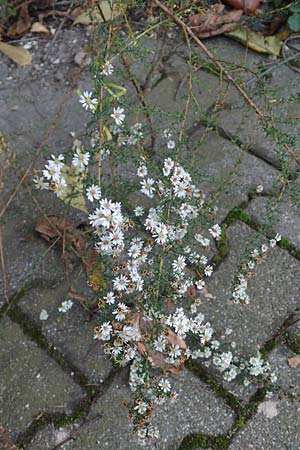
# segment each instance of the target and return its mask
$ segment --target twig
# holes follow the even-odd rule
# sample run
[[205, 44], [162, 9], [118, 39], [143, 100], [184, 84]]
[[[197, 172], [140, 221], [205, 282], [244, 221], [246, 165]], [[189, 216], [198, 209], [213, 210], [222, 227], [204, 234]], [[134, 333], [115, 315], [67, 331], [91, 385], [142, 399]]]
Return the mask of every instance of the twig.
[[252, 82], [257, 81], [261, 78], [275, 70], [288, 62], [299, 57], [300, 57], [300, 50], [298, 53], [290, 56], [291, 57], [286, 58], [280, 62], [270, 67], [266, 70], [262, 72], [258, 75], [252, 78], [245, 83], [247, 85], [251, 84]]
[[[185, 106], [183, 119], [181, 125], [178, 139], [180, 144], [182, 139], [185, 126], [190, 104], [192, 88], [192, 55], [191, 48], [188, 35], [186, 31], [187, 30], [183, 30], [188, 48], [189, 48], [189, 69], [188, 78], [187, 93], [187, 97], [186, 104]], [[176, 159], [178, 158], [179, 154], [179, 146], [176, 153]]]
[[65, 14], [65, 15], [59, 25], [50, 43], [49, 47], [46, 52], [43, 58], [44, 62], [46, 60], [48, 56], [51, 51], [53, 46], [57, 39], [59, 34], [69, 15], [70, 14], [73, 7], [74, 3], [75, 0], [72, 0], [71, 4]]
[[0, 435], [1, 435], [5, 445], [5, 448], [8, 450], [19, 450], [17, 446], [12, 442], [7, 432], [4, 427], [0, 424]]
[[0, 228], [0, 259], [2, 271], [2, 275], [4, 290], [4, 294], [6, 302], [9, 303], [8, 292], [8, 286], [6, 273], [5, 268], [4, 257], [3, 246], [2, 235], [1, 226]]
[[95, 421], [96, 420], [101, 418], [101, 416], [102, 415], [98, 414], [97, 415], [87, 420], [81, 424], [80, 424], [78, 428], [66, 438], [54, 447], [53, 446], [52, 450], [56, 450], [60, 448], [63, 445], [71, 440], [74, 440], [80, 433], [82, 428], [90, 423]]
[[20, 188], [26, 179], [29, 175], [32, 169], [37, 158], [48, 141], [52, 131], [56, 127], [57, 123], [60, 118], [67, 99], [68, 99], [74, 88], [84, 67], [82, 65], [79, 71], [73, 79], [66, 93], [63, 98], [53, 119], [51, 123], [47, 129], [41, 142], [38, 146], [36, 151], [31, 161], [8, 200], [2, 209], [0, 213], [0, 220], [8, 208], [13, 201], [17, 194]]
[[145, 94], [149, 91], [150, 87], [150, 83], [154, 72], [161, 61], [162, 59], [164, 47], [167, 35], [167, 33], [164, 33], [164, 34], [161, 45], [159, 50], [156, 49], [156, 53], [153, 60], [151, 64], [151, 67], [149, 71], [146, 76], [145, 80], [142, 87], [142, 92]]
[[127, 61], [124, 56], [121, 53], [120, 57], [122, 62], [135, 89], [145, 113], [146, 118], [148, 122], [151, 133], [151, 151], [154, 152], [156, 139], [156, 135], [155, 132], [149, 112], [144, 97], [142, 89], [131, 72], [130, 67]]
[[214, 56], [210, 51], [203, 43], [194, 33], [181, 19], [176, 16], [164, 5], [158, 0], [154, 0], [154, 3], [158, 6], [178, 25], [191, 37], [220, 71], [224, 73], [225, 77], [232, 83], [245, 100], [256, 113], [260, 118], [263, 118], [264, 114], [252, 100], [248, 95], [231, 75], [223, 66], [218, 60], [216, 60]]
[[[98, 150], [98, 185], [101, 186], [103, 153], [102, 155], [103, 148], [102, 150], [103, 142], [103, 120], [100, 116], [98, 124], [99, 139]], [[108, 37], [106, 47], [105, 57], [105, 61], [108, 60], [111, 43], [112, 35], [112, 23], [114, 12], [114, 4], [112, 4], [109, 24], [108, 29]], [[101, 116], [102, 114], [103, 108], [104, 88], [101, 84], [98, 101], [99, 103], [99, 109]], [[106, 22], [105, 17], [103, 13], [100, 5], [97, 5], [100, 13], [104, 22]]]

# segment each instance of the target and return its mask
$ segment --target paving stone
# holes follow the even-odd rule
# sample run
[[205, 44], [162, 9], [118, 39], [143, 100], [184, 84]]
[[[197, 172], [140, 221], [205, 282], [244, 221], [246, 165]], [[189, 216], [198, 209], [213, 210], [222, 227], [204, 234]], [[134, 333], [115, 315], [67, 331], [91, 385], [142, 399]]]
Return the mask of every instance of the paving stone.
[[[160, 428], [160, 437], [156, 445], [147, 445], [147, 449], [156, 449], [163, 450], [174, 448], [179, 444], [186, 434], [194, 432], [216, 434], [225, 432], [233, 423], [233, 413], [218, 399], [198, 379], [188, 372], [184, 372], [173, 378], [173, 386], [180, 396], [174, 404], [167, 403], [158, 410], [153, 423]], [[85, 426], [82, 432], [71, 446], [72, 450], [80, 450], [84, 448], [91, 450], [114, 450], [118, 449], [127, 450], [138, 450], [142, 448], [131, 435], [129, 423], [123, 403], [129, 400], [129, 389], [127, 385], [127, 380], [122, 380], [121, 376], [99, 400], [93, 407], [90, 413], [90, 417], [100, 414], [101, 418]]]
[[233, 440], [228, 450], [239, 450], [243, 449], [252, 450], [298, 450], [300, 447], [300, 406], [298, 402], [291, 402], [287, 400], [283, 400], [271, 399], [273, 400], [264, 401], [260, 406], [259, 412], [246, 424]]
[[191, 172], [193, 180], [197, 180], [203, 190], [208, 196], [212, 196], [213, 202], [219, 209], [217, 216], [218, 221], [224, 220], [229, 211], [243, 202], [248, 200], [248, 193], [255, 190], [259, 184], [263, 184], [266, 192], [277, 189], [278, 181], [278, 172], [272, 167], [250, 154], [241, 149], [236, 145], [218, 135], [218, 133], [212, 131], [205, 134], [202, 128], [192, 136], [192, 142], [186, 153], [182, 152], [182, 158]]
[[[86, 375], [91, 383], [101, 384], [108, 375], [111, 369], [111, 365], [108, 357], [104, 355], [102, 346], [93, 339], [96, 320], [89, 320], [89, 314], [75, 299], [71, 309], [65, 313], [58, 312], [58, 308], [61, 307], [62, 302], [70, 298], [68, 295], [70, 284], [65, 283], [58, 287], [53, 289], [44, 289], [38, 288], [30, 290], [19, 302], [18, 304], [22, 311], [28, 315], [36, 324], [40, 329], [50, 344], [54, 345], [61, 353], [66, 358]], [[43, 321], [39, 319], [42, 310], [46, 310], [48, 315], [48, 319]]]
[[[248, 106], [242, 98], [236, 102], [228, 98], [223, 109], [212, 115], [213, 119], [218, 126], [241, 142], [255, 154], [276, 167], [280, 167], [282, 163], [282, 159], [290, 159], [286, 149], [276, 143], [276, 136], [268, 136], [264, 130], [260, 120], [257, 116], [253, 109]], [[295, 76], [294, 72], [286, 67], [282, 67], [280, 71], [280, 76], [274, 74], [272, 78], [268, 83], [268, 88], [276, 92], [272, 94], [267, 102], [272, 114], [275, 118], [274, 125], [279, 133], [288, 133], [291, 139], [296, 139], [296, 144], [291, 146], [295, 154], [299, 156], [299, 141], [298, 137], [299, 133], [299, 105], [297, 99], [300, 93], [300, 84], [299, 77]], [[258, 97], [253, 87], [253, 91], [250, 96], [264, 112], [266, 106], [262, 101], [262, 97]], [[293, 161], [289, 169], [295, 171], [300, 167]], [[289, 140], [285, 140], [289, 145]]]
[[[177, 57], [177, 60], [171, 64], [166, 71], [163, 78], [156, 86], [151, 89], [146, 98], [146, 103], [150, 111], [152, 110], [152, 120], [159, 132], [168, 127], [175, 130], [179, 129], [184, 111], [186, 106], [187, 96], [187, 82], [189, 70], [187, 62]], [[223, 103], [229, 97], [233, 103], [238, 99], [235, 90], [230, 86], [226, 80], [221, 80], [216, 76], [203, 70], [198, 70], [193, 74], [192, 81], [192, 87], [188, 113], [186, 119], [186, 125], [187, 129], [193, 125], [198, 121], [207, 117], [207, 110], [217, 102]]]
[[266, 220], [271, 222], [270, 227], [273, 232], [279, 232], [283, 237], [288, 239], [292, 245], [300, 249], [300, 238], [299, 234], [300, 220], [300, 211], [299, 206], [295, 205], [291, 198], [285, 195], [279, 202], [275, 199], [264, 197], [257, 197], [250, 202], [246, 212], [258, 223], [262, 225], [265, 224]]
[[291, 396], [293, 398], [297, 397], [299, 402], [300, 396], [300, 372], [299, 368], [291, 368], [288, 362], [288, 359], [293, 357], [296, 355], [285, 345], [281, 344], [276, 347], [268, 356], [268, 361], [278, 377], [278, 386], [283, 388], [284, 393], [287, 397]]
[[[20, 289], [27, 285], [53, 286], [59, 284], [64, 278], [64, 269], [59, 252], [54, 249], [49, 250], [49, 246], [39, 238], [31, 233], [31, 235], [24, 236], [14, 233], [15, 228], [22, 228], [22, 223], [15, 223], [13, 228], [8, 229], [7, 226], [2, 232], [4, 251], [5, 271], [8, 284], [8, 291], [7, 293], [9, 298]], [[0, 283], [0, 305], [5, 302], [4, 289], [3, 281], [1, 276]]]
[[299, 306], [298, 285], [300, 281], [300, 263], [285, 251], [278, 248], [270, 249], [267, 257], [260, 265], [256, 266], [257, 276], [249, 280], [248, 291], [251, 301], [249, 305], [234, 304], [231, 300], [232, 284], [240, 263], [245, 262], [245, 251], [248, 250], [247, 254], [262, 242], [267, 242], [245, 224], [238, 222], [228, 228], [226, 234], [229, 240], [229, 254], [225, 261], [219, 266], [208, 285], [209, 292], [216, 298], [203, 301], [201, 309], [218, 334], [222, 335], [227, 327], [234, 330], [228, 339], [236, 343], [236, 352], [246, 357], [256, 353], [259, 347], [276, 332], [284, 319]]
[[[233, 75], [237, 77], [243, 76], [244, 72], [247, 72], [247, 69], [251, 69], [251, 71], [257, 71], [260, 64], [271, 62], [271, 57], [255, 52], [241, 44], [230, 38], [218, 36], [213, 39], [205, 40], [205, 44], [217, 60], [228, 65], [233, 68], [236, 64], [236, 68], [240, 70], [233, 71]], [[244, 71], [240, 69], [244, 67]], [[233, 54], [235, 55], [233, 59]]]
[[1, 354], [0, 363], [0, 390], [1, 394], [0, 413], [2, 424], [13, 437], [18, 433], [25, 430], [37, 415], [43, 412], [71, 413], [78, 402], [84, 398], [84, 393], [68, 374], [61, 369], [58, 364], [54, 361], [32, 341], [24, 335], [19, 325], [5, 317], [1, 319], [0, 336], [1, 345], [0, 350]]

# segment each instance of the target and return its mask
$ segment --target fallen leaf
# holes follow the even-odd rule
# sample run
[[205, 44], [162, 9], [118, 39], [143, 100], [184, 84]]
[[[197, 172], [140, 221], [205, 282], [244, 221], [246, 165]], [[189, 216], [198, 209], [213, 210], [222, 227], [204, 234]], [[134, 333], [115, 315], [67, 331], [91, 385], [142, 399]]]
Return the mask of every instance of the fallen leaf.
[[264, 0], [225, 0], [225, 2], [233, 7], [238, 10], [241, 10], [247, 14], [254, 14], [259, 11], [258, 7], [260, 3], [264, 2]]
[[21, 47], [17, 47], [0, 41], [0, 51], [3, 53], [17, 64], [21, 66], [26, 66], [31, 64], [32, 62], [32, 57], [31, 53], [27, 50]]
[[30, 32], [35, 33], [44, 33], [48, 34], [49, 32], [49, 31], [42, 23], [38, 22], [34, 22], [30, 29]]
[[209, 11], [205, 13], [199, 13], [194, 15], [190, 17], [190, 26], [196, 36], [202, 39], [222, 34], [229, 31], [233, 30], [237, 27], [237, 23], [240, 19], [243, 13], [241, 10], [232, 11], [228, 13], [225, 12], [225, 6], [221, 4], [216, 4], [211, 7]]
[[261, 33], [255, 32], [245, 28], [241, 27], [237, 29], [227, 33], [225, 35], [233, 38], [247, 47], [259, 53], [270, 54], [278, 57], [281, 51], [282, 43], [276, 36], [265, 36]]
[[24, 34], [29, 30], [31, 25], [31, 21], [28, 10], [28, 5], [29, 4], [25, 3], [20, 7], [19, 13], [18, 20], [12, 24], [9, 28], [7, 32], [7, 36], [12, 37], [16, 37]]
[[[85, 197], [83, 193], [84, 191], [83, 187], [86, 175], [85, 172], [78, 173], [75, 167], [66, 165], [63, 166], [62, 172], [67, 183], [67, 187], [65, 192], [60, 198], [63, 202], [69, 205], [86, 213], [88, 213]], [[78, 140], [74, 140], [74, 149], [81, 148], [81, 142]]]
[[103, 264], [97, 252], [89, 247], [89, 240], [81, 229], [71, 222], [59, 216], [45, 216], [40, 219], [34, 228], [40, 235], [44, 239], [50, 242], [56, 238], [60, 239], [61, 243], [63, 238], [65, 241], [65, 247], [71, 246], [76, 250], [82, 261], [88, 276], [88, 285], [95, 291], [97, 291], [103, 282], [102, 274], [104, 269]]
[[279, 402], [272, 400], [265, 400], [267, 401], [263, 401], [258, 407], [258, 413], [262, 413], [266, 418], [271, 419], [277, 416], [279, 412], [278, 413], [277, 407], [277, 403]]
[[288, 363], [291, 368], [298, 368], [300, 365], [300, 355], [295, 355], [297, 356], [294, 356], [288, 359]]
[[[130, 322], [135, 329], [138, 337], [137, 348], [140, 354], [143, 355], [147, 354], [149, 362], [153, 368], [159, 368], [166, 371], [176, 374], [180, 372], [184, 367], [184, 365], [186, 358], [185, 356], [180, 357], [180, 364], [177, 366], [166, 361], [166, 355], [160, 352], [153, 350], [148, 350], [147, 338], [147, 334], [151, 333], [151, 329], [153, 325], [151, 320], [144, 317], [142, 313], [135, 313], [132, 318]], [[171, 329], [167, 329], [168, 333], [166, 336], [167, 341], [172, 345], [178, 345], [180, 349], [185, 350], [188, 348], [184, 340], [175, 334]]]
[[[72, 25], [80, 24], [88, 26], [94, 22], [100, 23], [110, 21], [112, 16], [111, 2], [108, 0], [101, 0], [99, 6], [101, 9], [101, 13], [99, 8], [90, 8], [85, 12], [77, 16]], [[114, 8], [113, 17], [117, 17], [125, 11], [125, 6], [119, 6]]]

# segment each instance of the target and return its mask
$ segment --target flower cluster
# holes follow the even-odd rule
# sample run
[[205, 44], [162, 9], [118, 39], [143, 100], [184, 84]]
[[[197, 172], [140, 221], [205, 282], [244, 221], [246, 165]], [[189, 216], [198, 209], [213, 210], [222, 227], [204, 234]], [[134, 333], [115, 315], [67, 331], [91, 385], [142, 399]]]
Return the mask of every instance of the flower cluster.
[[[71, 194], [76, 184], [80, 185], [80, 180], [85, 177], [86, 171], [90, 158], [90, 153], [84, 151], [82, 144], [79, 140], [75, 140], [73, 144], [73, 154], [71, 166], [69, 166], [64, 162], [65, 158], [61, 153], [57, 156], [51, 154], [51, 159], [47, 160], [45, 167], [42, 172], [43, 176], [37, 177], [33, 180], [37, 189], [44, 190], [50, 190], [54, 192], [57, 197], [63, 200]], [[73, 181], [68, 183], [68, 179]]]
[[[63, 201], [75, 185], [89, 202], [89, 221], [94, 248], [104, 268], [98, 293], [99, 318], [93, 338], [102, 341], [105, 353], [119, 366], [130, 365], [130, 386], [135, 399], [127, 406], [134, 430], [140, 440], [158, 437], [158, 430], [151, 425], [155, 405], [177, 398], [167, 374], [181, 372], [186, 360], [200, 358], [205, 360], [204, 365], [215, 367], [226, 381], [231, 381], [243, 374], [248, 377], [261, 377], [275, 380], [275, 375], [270, 376], [270, 369], [259, 354], [248, 361], [242, 361], [229, 350], [221, 340], [216, 339], [213, 327], [200, 310], [203, 296], [208, 296], [207, 280], [213, 273], [214, 267], [205, 253], [213, 240], [219, 241], [222, 236], [221, 226], [204, 216], [208, 208], [205, 194], [193, 183], [190, 173], [181, 165], [177, 156], [165, 158], [155, 177], [151, 175], [146, 158], [139, 154], [136, 160], [136, 194], [143, 200], [129, 211], [120, 202], [110, 198], [112, 191], [105, 186], [102, 180], [96, 181], [88, 171], [100, 138], [99, 131], [93, 135], [92, 152], [85, 152], [79, 140], [74, 142], [70, 166], [66, 164], [64, 155], [53, 156], [47, 161], [42, 177], [37, 177], [34, 181], [38, 189], [50, 189]], [[102, 127], [109, 137], [108, 149], [102, 144], [98, 158], [130, 146], [142, 147], [143, 127], [139, 122], [127, 128], [124, 124], [126, 115], [123, 106], [109, 106], [109, 111]], [[268, 248], [265, 244], [251, 253], [249, 261], [242, 266], [234, 287], [233, 298], [235, 302], [248, 304], [247, 281], [256, 266], [266, 255]], [[98, 107], [97, 95], [85, 90], [79, 100], [84, 108], [94, 115]], [[106, 59], [101, 68], [102, 81], [114, 73], [114, 66]], [[167, 148], [171, 151], [177, 148], [172, 130], [164, 130]], [[59, 309], [60, 313], [68, 311], [72, 305], [72, 301], [65, 301]], [[277, 234], [269, 243], [272, 248], [281, 238]], [[110, 99], [115, 102], [117, 95]]]
[[[269, 248], [268, 244], [264, 244], [259, 248], [255, 248], [251, 251], [250, 255], [249, 260], [241, 265], [241, 269], [237, 275], [233, 290], [232, 297], [233, 302], [235, 303], [250, 304], [250, 298], [247, 292], [248, 284], [248, 280], [256, 275], [255, 269], [256, 265], [260, 264], [267, 256]], [[269, 241], [270, 248], [274, 248], [281, 239], [281, 235], [277, 234], [274, 238]]]

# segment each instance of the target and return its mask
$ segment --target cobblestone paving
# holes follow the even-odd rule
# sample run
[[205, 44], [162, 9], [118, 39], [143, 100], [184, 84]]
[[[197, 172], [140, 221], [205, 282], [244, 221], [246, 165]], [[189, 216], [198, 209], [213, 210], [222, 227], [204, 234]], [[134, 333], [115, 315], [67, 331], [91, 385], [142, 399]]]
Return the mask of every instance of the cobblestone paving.
[[[180, 396], [176, 405], [166, 405], [158, 411], [155, 419], [160, 429], [162, 439], [146, 448], [161, 450], [223, 449], [238, 450], [300, 450], [300, 371], [289, 367], [286, 359], [300, 352], [300, 327], [296, 323], [282, 336], [276, 332], [299, 316], [300, 259], [299, 214], [288, 194], [283, 193], [278, 210], [278, 220], [272, 222], [272, 229], [261, 228], [268, 213], [273, 210], [272, 196], [279, 191], [280, 158], [275, 145], [264, 133], [253, 113], [227, 82], [200, 68], [197, 72], [194, 99], [197, 103], [196, 114], [187, 117], [189, 132], [189, 169], [200, 177], [203, 189], [211, 192], [220, 191], [218, 218], [226, 227], [226, 250], [219, 258], [218, 267], [208, 288], [214, 296], [203, 303], [203, 311], [218, 331], [228, 327], [233, 330], [232, 338], [237, 344], [237, 351], [249, 356], [261, 347], [272, 367], [276, 368], [283, 391], [269, 399], [263, 389], [245, 388], [223, 382], [199, 363], [191, 364], [173, 381]], [[93, 293], [86, 287], [82, 268], [77, 260], [64, 261], [58, 248], [51, 248], [35, 234], [34, 227], [41, 213], [23, 184], [1, 220], [1, 233], [8, 286], [6, 292], [2, 278], [0, 284], [0, 424], [20, 450], [137, 450], [141, 447], [131, 436], [123, 404], [129, 397], [127, 369], [115, 370], [92, 339], [94, 323], [83, 303], [78, 301], [67, 315], [58, 313], [58, 308], [73, 287], [92, 301]], [[0, 62], [0, 128], [15, 153], [20, 170], [27, 167], [41, 141], [43, 150], [35, 163], [40, 166], [45, 156], [72, 146], [71, 130], [84, 131], [86, 117], [79, 105], [75, 89], [93, 86], [88, 71], [80, 72], [73, 56], [86, 45], [88, 37], [82, 29], [63, 30], [55, 45], [48, 63], [41, 67], [41, 57], [48, 44], [40, 39], [34, 49], [34, 65], [29, 68], [17, 68], [2, 56]], [[161, 54], [145, 91], [145, 102], [152, 110], [152, 126], [157, 131], [156, 152], [160, 149], [161, 113], [181, 113], [184, 106], [184, 78], [187, 72], [187, 50], [183, 40], [172, 31], [166, 40], [145, 38], [144, 44], [148, 51], [148, 64], [136, 62], [129, 67], [140, 83], [144, 84], [157, 52]], [[250, 283], [250, 294], [254, 301], [247, 307], [227, 302], [236, 265], [249, 242], [262, 242], [274, 232], [280, 232], [285, 239], [282, 247], [273, 249], [265, 262], [260, 265], [255, 282]], [[235, 61], [253, 71], [268, 59], [245, 50], [238, 44], [220, 37], [209, 42], [208, 47], [223, 61]], [[279, 89], [281, 100], [300, 95], [300, 77], [286, 66], [269, 79], [269, 87]], [[48, 213], [60, 213], [62, 206], [46, 193], [39, 193], [37, 197], [39, 206]], [[0, 200], [2, 210], [18, 181], [16, 173], [11, 170], [5, 183]], [[60, 101], [69, 89], [71, 94], [63, 106], [57, 125], [47, 140], [43, 142], [45, 133], [57, 111]], [[274, 109], [281, 115], [297, 115], [300, 104], [279, 102]], [[138, 98], [123, 67], [124, 79], [133, 104]], [[291, 163], [294, 179], [298, 177], [298, 164], [296, 158]], [[282, 130], [299, 134], [299, 128], [286, 125]], [[263, 195], [256, 195], [255, 190], [260, 183], [265, 187]], [[79, 221], [84, 217], [74, 210], [72, 218]], [[224, 181], [233, 172], [233, 182], [227, 186]], [[202, 145], [196, 145], [205, 131]], [[7, 448], [0, 436], [0, 448]], [[164, 114], [164, 129], [169, 117]], [[169, 115], [170, 126], [175, 120]]]

